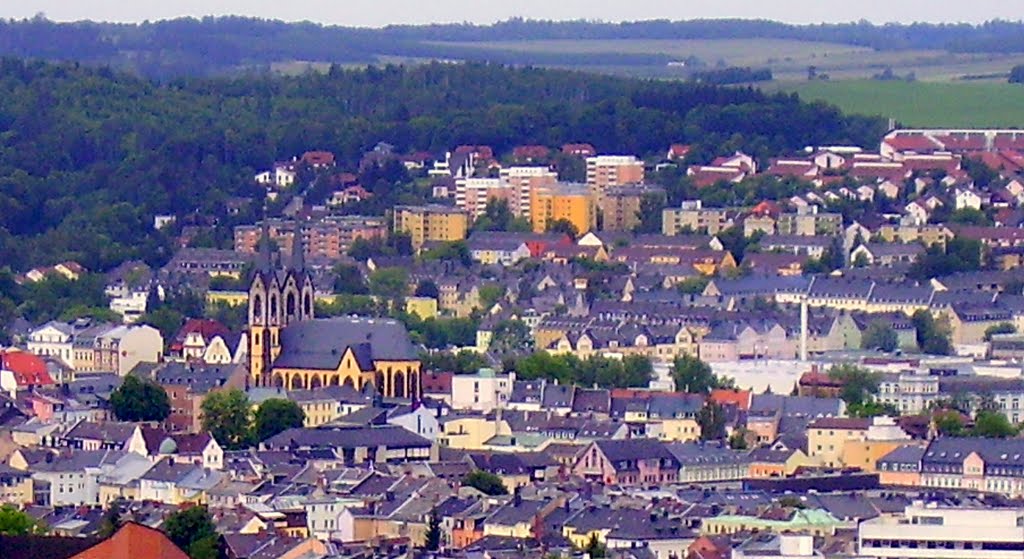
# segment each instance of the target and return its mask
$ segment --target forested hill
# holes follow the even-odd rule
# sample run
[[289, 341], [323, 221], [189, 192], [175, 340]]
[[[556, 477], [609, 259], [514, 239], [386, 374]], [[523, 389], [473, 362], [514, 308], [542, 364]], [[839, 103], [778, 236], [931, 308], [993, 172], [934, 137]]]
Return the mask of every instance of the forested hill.
[[[379, 62], [390, 57], [482, 61], [507, 64], [569, 67], [663, 66], [672, 59], [664, 54], [608, 52], [570, 53], [525, 52], [490, 48], [477, 48], [471, 43], [483, 41], [556, 39], [738, 39], [761, 38], [832, 42], [862, 46], [881, 50], [936, 49], [954, 52], [1024, 52], [1024, 23], [996, 21], [980, 25], [952, 24], [873, 25], [868, 23], [793, 25], [770, 21], [742, 20], [645, 21], [616, 24], [588, 22], [550, 22], [515, 19], [487, 26], [457, 24], [360, 29], [304, 23], [289, 23], [238, 17], [182, 19], [139, 24], [79, 23], [55, 23], [42, 18], [19, 21], [0, 21], [0, 55], [86, 62], [114, 66], [154, 78], [207, 75], [242, 70], [267, 70], [275, 63], [298, 61], [363, 64]], [[438, 44], [447, 41], [461, 44]]]
[[437, 153], [464, 143], [490, 144], [501, 153], [518, 144], [560, 145], [565, 142], [590, 141], [603, 152], [659, 154], [672, 142], [694, 143], [701, 158], [741, 149], [765, 157], [813, 144], [848, 143], [873, 146], [884, 130], [878, 119], [843, 115], [831, 105], [802, 103], [794, 95], [769, 95], [750, 89], [624, 79], [580, 73], [479, 64], [440, 64], [346, 70], [336, 67], [325, 73], [291, 77], [263, 75], [213, 79], [188, 79], [160, 85], [128, 74], [85, 66], [0, 59], [0, 264], [19, 270], [72, 257], [92, 270], [106, 270], [131, 257], [158, 263], [168, 257], [167, 240], [151, 229], [152, 217], [159, 214], [227, 220], [224, 201], [230, 196], [261, 197], [263, 193], [251, 183], [254, 172], [310, 149], [332, 150], [345, 168], [352, 169], [363, 153], [381, 140], [393, 143], [399, 151], [426, 150]]

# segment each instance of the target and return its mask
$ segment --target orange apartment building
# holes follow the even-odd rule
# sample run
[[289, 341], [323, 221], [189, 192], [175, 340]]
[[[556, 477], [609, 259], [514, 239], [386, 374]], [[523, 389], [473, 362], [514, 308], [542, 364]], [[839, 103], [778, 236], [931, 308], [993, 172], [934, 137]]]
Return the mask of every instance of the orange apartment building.
[[533, 232], [542, 233], [547, 231], [550, 224], [555, 221], [565, 220], [573, 224], [577, 231], [581, 235], [594, 229], [596, 222], [596, 209], [594, 198], [589, 190], [585, 185], [575, 184], [559, 184], [555, 186], [535, 189], [531, 193], [531, 204], [532, 209], [530, 217]]
[[[268, 228], [271, 238], [280, 249], [285, 257], [289, 258], [296, 229], [301, 232], [306, 259], [336, 259], [346, 254], [355, 240], [361, 238], [367, 240], [385, 238], [388, 231], [386, 220], [382, 217], [364, 216], [328, 216], [318, 221], [300, 224], [293, 220], [268, 219]], [[262, 222], [255, 225], [237, 226], [234, 231], [234, 248], [236, 252], [255, 254], [258, 250], [261, 234]]]

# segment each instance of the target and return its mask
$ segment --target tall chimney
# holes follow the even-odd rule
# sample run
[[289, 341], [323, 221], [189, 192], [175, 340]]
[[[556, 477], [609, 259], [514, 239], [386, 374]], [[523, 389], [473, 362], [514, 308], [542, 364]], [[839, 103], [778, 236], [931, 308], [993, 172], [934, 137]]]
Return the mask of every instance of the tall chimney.
[[801, 297], [800, 316], [800, 360], [806, 362], [807, 358], [808, 328], [808, 307], [806, 297]]

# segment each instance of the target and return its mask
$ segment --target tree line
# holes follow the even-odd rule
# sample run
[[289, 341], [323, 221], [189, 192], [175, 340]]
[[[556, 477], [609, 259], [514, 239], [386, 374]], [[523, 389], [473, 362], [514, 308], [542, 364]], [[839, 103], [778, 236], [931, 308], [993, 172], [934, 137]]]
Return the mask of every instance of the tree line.
[[1024, 52], [1024, 22], [996, 21], [979, 24], [894, 24], [876, 25], [866, 22], [808, 25], [796, 25], [764, 20], [658, 20], [616, 23], [580, 21], [559, 22], [513, 19], [491, 25], [451, 24], [370, 29], [322, 25], [308, 22], [294, 23], [233, 16], [225, 17], [186, 18], [133, 24], [85, 22], [59, 23], [42, 18], [0, 21], [0, 55], [56, 60], [72, 60], [130, 70], [147, 77], [164, 80], [187, 76], [207, 76], [226, 73], [269, 71], [275, 63], [302, 61], [360, 64], [374, 64], [383, 56], [482, 61], [519, 65], [582, 66], [663, 66], [673, 58], [665, 54], [606, 52], [572, 53], [523, 52], [512, 49], [480, 48], [472, 43], [488, 41], [666, 39], [780, 39], [851, 44], [879, 50], [941, 49], [953, 52]]

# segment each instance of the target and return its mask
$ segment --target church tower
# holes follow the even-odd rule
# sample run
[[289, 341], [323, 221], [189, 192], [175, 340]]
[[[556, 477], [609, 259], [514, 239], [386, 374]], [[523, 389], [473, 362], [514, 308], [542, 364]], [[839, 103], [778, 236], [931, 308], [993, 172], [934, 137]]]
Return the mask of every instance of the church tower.
[[272, 259], [268, 219], [264, 218], [262, 228], [257, 265], [250, 284], [248, 296], [248, 324], [249, 330], [250, 386], [270, 386], [269, 369], [281, 351], [281, 331], [291, 323], [314, 319], [315, 292], [312, 279], [305, 266], [304, 249], [301, 232], [297, 226], [293, 239], [290, 262], [285, 270], [276, 270]]

